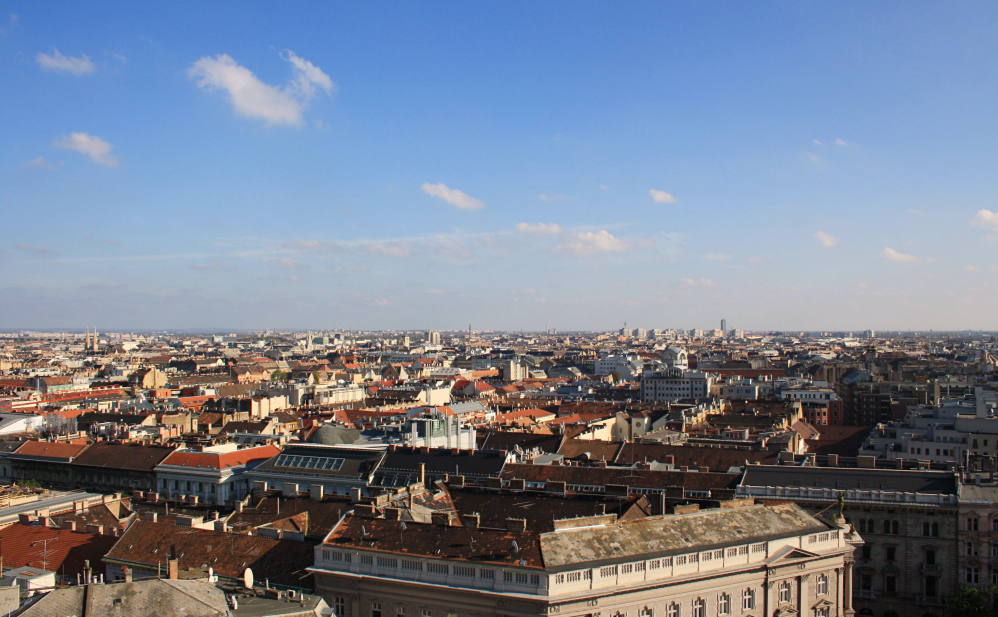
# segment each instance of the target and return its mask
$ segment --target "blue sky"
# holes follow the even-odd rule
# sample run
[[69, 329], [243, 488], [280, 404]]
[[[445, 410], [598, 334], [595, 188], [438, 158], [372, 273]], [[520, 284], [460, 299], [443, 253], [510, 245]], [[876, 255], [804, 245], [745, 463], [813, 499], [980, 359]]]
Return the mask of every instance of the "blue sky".
[[752, 329], [994, 329], [993, 308], [998, 300], [998, 7], [991, 3], [530, 3], [174, 4], [153, 8], [128, 4], [4, 2], [0, 4], [0, 294], [0, 328], [347, 328], [606, 329], [618, 327], [715, 327], [723, 316], [731, 326]]

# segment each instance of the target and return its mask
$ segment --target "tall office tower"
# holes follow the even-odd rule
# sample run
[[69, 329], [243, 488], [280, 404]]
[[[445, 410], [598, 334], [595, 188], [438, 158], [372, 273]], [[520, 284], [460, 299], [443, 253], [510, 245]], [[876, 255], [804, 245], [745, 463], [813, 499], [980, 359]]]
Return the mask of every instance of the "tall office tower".
[[721, 319], [721, 324], [720, 328], [722, 332], [726, 334], [727, 332], [727, 324], [726, 319]]

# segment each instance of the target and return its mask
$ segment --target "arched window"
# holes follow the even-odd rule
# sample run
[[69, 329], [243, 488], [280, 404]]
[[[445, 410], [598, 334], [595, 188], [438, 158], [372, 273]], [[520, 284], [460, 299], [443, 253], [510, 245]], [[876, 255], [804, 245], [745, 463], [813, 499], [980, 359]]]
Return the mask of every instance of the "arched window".
[[888, 535], [890, 534], [891, 530], [891, 525], [890, 521], [884, 519], [883, 524], [883, 534]]
[[791, 602], [791, 585], [789, 581], [784, 581], [779, 584], [778, 599], [779, 603], [787, 603]]
[[816, 587], [816, 593], [819, 595], [827, 595], [828, 593], [829, 581], [826, 575], [823, 574], [818, 576]]
[[931, 524], [931, 536], [934, 537], [939, 537], [939, 525], [936, 521]]
[[864, 519], [860, 519], [859, 524], [859, 532], [862, 533], [866, 533], [866, 520]]
[[930, 524], [927, 522], [923, 522], [922, 527], [922, 535], [925, 536], [929, 536], [930, 534]]
[[743, 610], [751, 610], [755, 608], [755, 592], [752, 588], [748, 588], [743, 591], [742, 600], [742, 604]]
[[653, 609], [650, 608], [646, 606], [639, 613], [640, 617], [653, 617], [654, 613]]
[[898, 520], [894, 520], [891, 524], [891, 529], [892, 529], [891, 533], [894, 535], [899, 535], [900, 531], [899, 530], [899, 522]]
[[869, 533], [875, 533], [874, 519], [868, 519], [867, 522], [867, 526]]
[[731, 612], [731, 596], [725, 593], [721, 593], [718, 598], [718, 604], [717, 611], [718, 615], [729, 615]]
[[681, 617], [681, 608], [680, 604], [673, 602], [668, 605], [667, 612], [667, 617]]
[[706, 617], [706, 601], [702, 598], [698, 598], [693, 602], [692, 609], [692, 617]]

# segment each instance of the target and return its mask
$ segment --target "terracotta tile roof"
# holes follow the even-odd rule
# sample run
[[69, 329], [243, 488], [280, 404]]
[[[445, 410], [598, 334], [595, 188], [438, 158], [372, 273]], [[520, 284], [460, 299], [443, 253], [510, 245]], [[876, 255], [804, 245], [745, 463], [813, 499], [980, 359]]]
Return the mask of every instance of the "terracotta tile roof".
[[219, 576], [231, 579], [241, 579], [246, 568], [251, 568], [257, 580], [269, 579], [273, 583], [302, 587], [311, 586], [304, 579], [306, 568], [313, 564], [314, 558], [312, 543], [272, 539], [258, 536], [242, 535], [140, 521], [135, 521], [104, 558], [105, 562], [134, 564], [155, 570], [160, 563], [165, 573], [166, 563], [172, 547], [179, 559], [180, 578], [200, 578], [205, 577], [210, 566]]
[[83, 570], [85, 560], [89, 560], [92, 566], [96, 566], [101, 558], [117, 541], [117, 537], [97, 535], [80, 531], [72, 531], [18, 523], [0, 530], [0, 546], [2, 546], [3, 564], [6, 568], [27, 566], [46, 569], [68, 577], [74, 577]]
[[320, 538], [326, 536], [343, 514], [352, 509], [350, 497], [342, 496], [326, 497], [320, 500], [312, 500], [308, 495], [293, 498], [269, 496], [262, 499], [254, 506], [246, 507], [243, 512], [234, 512], [227, 521], [230, 527], [239, 532], [244, 532], [259, 526], [271, 524], [292, 517], [307, 513], [307, 534]]
[[67, 459], [78, 456], [82, 452], [87, 449], [88, 444], [80, 444], [61, 442], [54, 443], [41, 441], [26, 441], [14, 454], [14, 458], [23, 457], [35, 457], [51, 459]]
[[168, 455], [160, 464], [165, 465], [174, 465], [205, 469], [224, 469], [254, 462], [261, 462], [279, 454], [281, 450], [273, 444], [259, 447], [248, 448], [226, 453], [179, 451], [175, 451]]

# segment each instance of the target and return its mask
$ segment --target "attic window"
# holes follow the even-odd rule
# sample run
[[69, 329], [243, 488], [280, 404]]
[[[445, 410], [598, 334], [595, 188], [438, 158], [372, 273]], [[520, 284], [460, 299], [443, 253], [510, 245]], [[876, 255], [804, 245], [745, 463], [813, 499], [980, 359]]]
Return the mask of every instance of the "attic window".
[[113, 601], [113, 605], [116, 606], [124, 605], [123, 604], [123, 599], [121, 598], [115, 598]]

